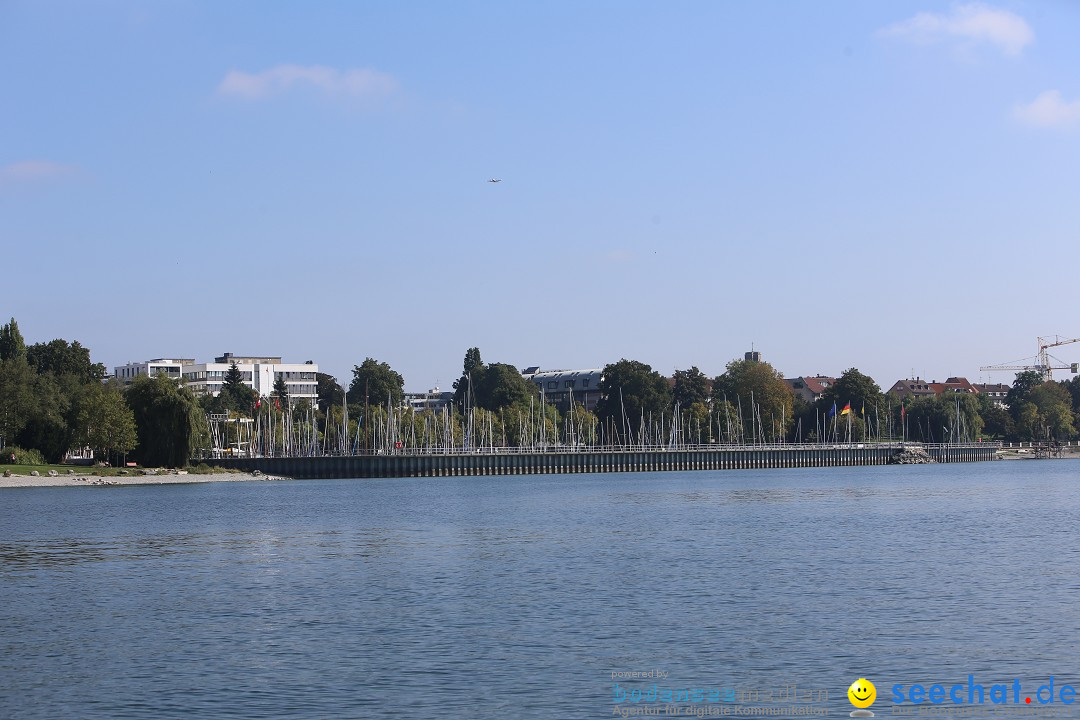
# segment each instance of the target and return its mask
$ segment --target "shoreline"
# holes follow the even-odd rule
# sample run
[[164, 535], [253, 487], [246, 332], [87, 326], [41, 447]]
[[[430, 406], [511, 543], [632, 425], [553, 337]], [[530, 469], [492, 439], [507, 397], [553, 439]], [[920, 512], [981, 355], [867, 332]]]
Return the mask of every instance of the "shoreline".
[[0, 488], [78, 487], [82, 486], [89, 487], [188, 484], [222, 482], [275, 481], [291, 479], [283, 476], [243, 472], [228, 472], [193, 474], [186, 471], [163, 471], [156, 474], [147, 474], [104, 476], [89, 474], [78, 474], [50, 476], [13, 475], [9, 477], [0, 477]]
[[[249, 472], [239, 471], [194, 474], [183, 470], [163, 470], [153, 474], [97, 476], [91, 473], [34, 476], [25, 474], [14, 474], [9, 477], [0, 476], [0, 490], [10, 488], [131, 486], [144, 485], [160, 485], [233, 482], [276, 481], [294, 479], [286, 476], [265, 474], [258, 471]], [[1048, 459], [1038, 457], [1028, 449], [1008, 449], [998, 450], [997, 459], [1006, 461]], [[1052, 459], [1080, 459], [1080, 448], [1063, 448], [1062, 454]]]

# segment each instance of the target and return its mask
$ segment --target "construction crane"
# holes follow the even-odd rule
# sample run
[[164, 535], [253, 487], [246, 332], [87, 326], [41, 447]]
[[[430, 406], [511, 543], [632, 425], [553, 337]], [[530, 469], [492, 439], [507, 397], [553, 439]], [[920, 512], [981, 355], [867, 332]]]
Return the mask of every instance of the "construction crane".
[[1051, 337], [1038, 337], [1038, 352], [1034, 359], [1038, 360], [1035, 364], [1021, 365], [998, 365], [981, 367], [979, 371], [1023, 371], [1034, 370], [1039, 372], [1047, 382], [1053, 379], [1052, 370], [1068, 370], [1075, 374], [1080, 370], [1080, 363], [1050, 365], [1052, 359], [1059, 363], [1064, 362], [1048, 354], [1048, 348], [1080, 342], [1080, 338], [1066, 339], [1059, 335], [1055, 335]]

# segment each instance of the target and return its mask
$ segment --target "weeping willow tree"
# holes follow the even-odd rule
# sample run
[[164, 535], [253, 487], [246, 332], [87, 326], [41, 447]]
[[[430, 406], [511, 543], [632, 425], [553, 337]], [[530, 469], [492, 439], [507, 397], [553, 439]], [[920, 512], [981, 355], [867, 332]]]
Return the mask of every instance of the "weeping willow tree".
[[145, 376], [138, 377], [126, 390], [125, 399], [134, 416], [137, 436], [137, 446], [135, 454], [140, 463], [147, 466], [184, 467], [188, 464], [196, 448], [205, 447], [209, 441], [205, 417], [196, 399], [190, 390], [177, 384], [164, 375], [157, 375], [152, 378]]

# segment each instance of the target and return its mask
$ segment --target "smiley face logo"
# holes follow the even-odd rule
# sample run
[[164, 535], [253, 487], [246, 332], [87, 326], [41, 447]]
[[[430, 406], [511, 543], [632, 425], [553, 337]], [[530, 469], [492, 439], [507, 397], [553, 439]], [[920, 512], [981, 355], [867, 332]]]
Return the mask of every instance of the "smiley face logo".
[[866, 708], [873, 704], [876, 698], [876, 688], [872, 683], [864, 678], [858, 678], [849, 688], [847, 694], [850, 702], [857, 708]]

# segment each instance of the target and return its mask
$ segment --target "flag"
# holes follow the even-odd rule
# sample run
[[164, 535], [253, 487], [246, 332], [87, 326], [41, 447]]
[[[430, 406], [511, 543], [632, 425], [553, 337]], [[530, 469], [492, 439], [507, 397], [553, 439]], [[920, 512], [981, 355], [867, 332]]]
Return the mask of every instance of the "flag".
[[861, 416], [865, 417], [866, 412], [865, 407], [865, 403], [863, 403], [861, 411]]
[[261, 404], [261, 399], [257, 399], [255, 403], [255, 407], [256, 409], [260, 408]]
[[837, 408], [835, 402], [834, 402], [832, 406], [827, 415], [827, 417], [832, 417], [836, 414], [837, 410]]
[[900, 416], [902, 423], [905, 417], [905, 408], [903, 403], [902, 403], [900, 415]]
[[280, 399], [279, 397], [275, 397], [275, 404], [277, 409], [280, 410], [281, 408]]
[[844, 407], [841, 412], [840, 414], [842, 415], [846, 415], [850, 413], [851, 409], [850, 402], [848, 402]]

